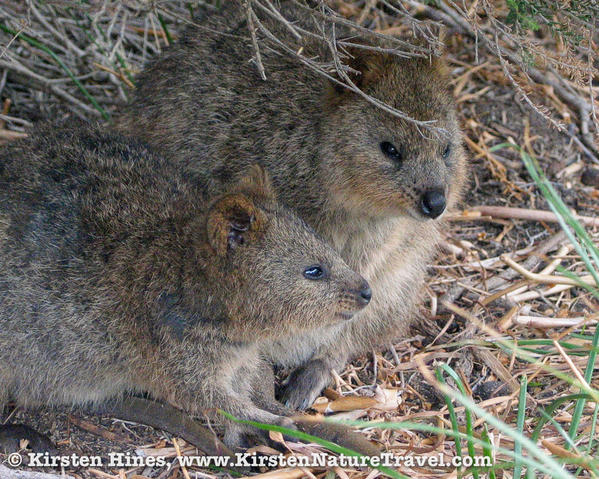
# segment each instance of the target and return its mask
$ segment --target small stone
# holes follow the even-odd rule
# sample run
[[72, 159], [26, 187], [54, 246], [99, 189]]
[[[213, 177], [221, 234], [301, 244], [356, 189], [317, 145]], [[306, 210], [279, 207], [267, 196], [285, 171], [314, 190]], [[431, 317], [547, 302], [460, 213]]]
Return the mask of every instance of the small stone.
[[582, 174], [581, 179], [582, 184], [596, 188], [599, 188], [599, 169], [591, 167], [586, 167]]
[[503, 383], [499, 381], [488, 381], [479, 385], [474, 392], [475, 396], [479, 397], [482, 400], [486, 400], [495, 397], [506, 395], [510, 393], [508, 387]]

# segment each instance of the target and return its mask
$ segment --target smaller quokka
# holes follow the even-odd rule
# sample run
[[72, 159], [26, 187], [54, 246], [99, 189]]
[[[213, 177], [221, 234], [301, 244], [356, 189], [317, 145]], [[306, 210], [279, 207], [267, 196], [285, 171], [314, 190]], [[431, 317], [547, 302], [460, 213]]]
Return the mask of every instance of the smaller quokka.
[[[271, 384], [265, 384], [264, 376], [271, 377], [270, 366], [261, 361], [259, 351], [272, 339], [348, 319], [368, 304], [371, 294], [368, 284], [295, 215], [278, 204], [265, 171], [253, 167], [245, 178], [207, 205], [199, 187], [177, 170], [176, 163], [165, 161], [139, 142], [103, 132], [98, 127], [43, 125], [33, 132], [30, 138], [8, 145], [0, 156], [0, 407], [10, 399], [20, 406], [97, 404], [135, 392], [145, 392], [190, 414], [219, 408], [245, 420], [293, 426], [292, 412], [275, 401]], [[223, 442], [234, 448], [247, 446], [259, 430], [228, 421]]]

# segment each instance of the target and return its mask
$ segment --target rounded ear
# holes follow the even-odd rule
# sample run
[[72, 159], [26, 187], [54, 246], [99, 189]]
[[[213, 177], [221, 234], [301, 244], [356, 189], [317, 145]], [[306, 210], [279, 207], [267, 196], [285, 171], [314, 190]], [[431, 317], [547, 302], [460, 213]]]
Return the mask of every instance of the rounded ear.
[[240, 192], [222, 197], [212, 205], [208, 213], [206, 229], [210, 246], [220, 255], [225, 255], [229, 250], [234, 249], [255, 240], [260, 232], [264, 230], [266, 220], [263, 214], [256, 206], [252, 199]]
[[[389, 69], [393, 61], [392, 55], [373, 51], [356, 47], [354, 47], [347, 50], [348, 56], [341, 61], [353, 71], [347, 73], [350, 79], [358, 88], [363, 90], [369, 86], [382, 78]], [[335, 82], [333, 86], [336, 92], [340, 94], [348, 92], [349, 90]]]
[[245, 175], [240, 181], [237, 188], [240, 191], [247, 194], [252, 197], [259, 200], [276, 201], [276, 194], [271, 181], [270, 176], [266, 170], [258, 164], [253, 164]]
[[[367, 90], [369, 86], [374, 85], [390, 74], [394, 68], [398, 68], [398, 62], [411, 62], [431, 68], [431, 72], [437, 76], [447, 77], [447, 71], [445, 58], [432, 55], [425, 57], [418, 57], [411, 59], [405, 59], [389, 53], [383, 53], [357, 47], [347, 48], [347, 58], [341, 60], [354, 71], [348, 73], [350, 80], [359, 88], [363, 91]], [[339, 99], [350, 93], [350, 90], [336, 83], [331, 82], [332, 86], [333, 96], [332, 100]]]

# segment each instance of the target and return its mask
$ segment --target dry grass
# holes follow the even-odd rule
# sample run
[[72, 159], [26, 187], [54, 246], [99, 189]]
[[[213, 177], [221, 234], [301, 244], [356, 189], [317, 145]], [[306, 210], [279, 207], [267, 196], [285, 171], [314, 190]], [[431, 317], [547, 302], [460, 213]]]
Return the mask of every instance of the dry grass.
[[[585, 464], [566, 467], [570, 474], [597, 478], [598, 465], [588, 460], [598, 456], [597, 397], [582, 404], [575, 395], [588, 386], [596, 394], [599, 389], [599, 372], [594, 366], [599, 302], [595, 293], [563, 277], [569, 273], [594, 283], [583, 258], [557, 224], [537, 212], [550, 210], [516, 151], [508, 148], [493, 150], [493, 146], [511, 141], [536, 158], [565, 202], [576, 214], [590, 218], [586, 227], [594, 243], [599, 244], [599, 185], [593, 178], [597, 154], [597, 36], [594, 24], [585, 31], [579, 19], [572, 19], [571, 30], [588, 34], [577, 46], [546, 28], [532, 34], [493, 30], [494, 22], [507, 16], [503, 2], [442, 3], [439, 7], [414, 1], [396, 3], [331, 1], [338, 13], [377, 33], [405, 33], [410, 30], [427, 39], [434, 50], [442, 21], [456, 100], [460, 106], [466, 145], [472, 159], [472, 187], [463, 210], [455, 213], [437, 264], [432, 265], [420, 322], [413, 336], [351, 364], [313, 408], [338, 419], [417, 423], [441, 428], [435, 432], [406, 428], [386, 429], [368, 427], [364, 434], [398, 455], [439, 455], [449, 459], [458, 453], [451, 431], [457, 428], [490, 445], [496, 462], [514, 460], [498, 448], [515, 451], [519, 442], [479, 412], [456, 401], [450, 407], [434, 374], [438, 365], [447, 363], [458, 376], [443, 373], [448, 385], [459, 387], [485, 411], [534, 441], [550, 457]], [[28, 124], [46, 117], [106, 117], [126, 101], [142, 64], [167, 46], [191, 17], [185, 1], [123, 2], [109, 0], [82, 5], [66, 1], [45, 3], [7, 0], [0, 7], [0, 24], [8, 28], [0, 39], [0, 94], [4, 103], [0, 121], [0, 141], [10, 141], [23, 135]], [[194, 453], [192, 448], [173, 446], [172, 437], [105, 418], [90, 418], [95, 426], [47, 411], [40, 422], [63, 446], [86, 452], [133, 451], [146, 444], [146, 454], [159, 453], [174, 461], [177, 455]], [[224, 473], [196, 469], [131, 467], [123, 470], [68, 470], [73, 477], [130, 478], [213, 477]], [[374, 478], [379, 472], [366, 469], [310, 468], [269, 471], [268, 478]], [[413, 478], [458, 477], [454, 468], [403, 466], [398, 472]], [[314, 451], [316, 446], [286, 443], [290, 455]], [[546, 62], [523, 70], [523, 58], [546, 55]], [[496, 477], [513, 477], [514, 465], [496, 470]], [[551, 420], [540, 423], [545, 408]], [[315, 65], [330, 73], [332, 65]], [[481, 455], [483, 447], [473, 444], [474, 451]], [[547, 469], [537, 477], [553, 477]], [[522, 209], [532, 210], [521, 220]], [[269, 2], [254, 2], [256, 9]]]

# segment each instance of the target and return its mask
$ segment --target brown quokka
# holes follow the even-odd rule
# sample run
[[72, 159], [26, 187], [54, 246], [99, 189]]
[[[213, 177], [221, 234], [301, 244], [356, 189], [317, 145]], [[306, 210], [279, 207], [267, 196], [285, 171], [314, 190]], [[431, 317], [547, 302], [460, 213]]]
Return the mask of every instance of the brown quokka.
[[[264, 342], [319, 326], [344, 322], [369, 303], [369, 285], [295, 215], [277, 203], [267, 175], [257, 167], [224, 194], [207, 205], [200, 189], [185, 179], [184, 174], [141, 143], [104, 133], [99, 128], [73, 127], [64, 130], [48, 124], [34, 131], [31, 138], [10, 144], [0, 154], [0, 406], [10, 399], [22, 406], [92, 404], [142, 390], [191, 414], [218, 407], [242, 419], [274, 424], [293, 425], [289, 411], [276, 402], [264, 379], [265, 366], [259, 354]], [[226, 427], [225, 443], [236, 448], [259, 430], [230, 422]]]
[[[293, 408], [307, 408], [331, 378], [330, 370], [342, 368], [348, 359], [406, 334], [420, 297], [427, 265], [432, 258], [444, 224], [442, 214], [459, 200], [465, 180], [466, 169], [455, 105], [449, 90], [449, 79], [442, 59], [404, 58], [362, 49], [351, 50], [350, 67], [358, 72], [353, 81], [367, 94], [421, 121], [434, 121], [433, 127], [445, 130], [446, 135], [434, 135], [375, 106], [356, 93], [343, 89], [274, 46], [260, 48], [267, 79], [263, 81], [251, 59], [254, 53], [246, 21], [247, 10], [239, 1], [229, 0], [220, 11], [198, 19], [199, 26], [190, 25], [179, 42], [148, 66], [138, 79], [136, 96], [120, 118], [119, 128], [139, 135], [166, 153], [172, 160], [186, 164], [216, 195], [237, 179], [251, 162], [259, 162], [270, 171], [280, 200], [292, 208], [344, 257], [345, 261], [369, 281], [375, 294], [371, 305], [349, 322], [330, 325], [276, 343], [269, 353], [275, 365], [294, 369], [281, 398]], [[261, 23], [274, 35], [292, 45], [295, 40], [287, 25], [258, 7], [254, 10]], [[295, 2], [281, 2], [281, 12], [292, 24], [304, 26], [313, 21], [310, 9]], [[330, 62], [329, 46], [309, 42], [302, 46], [306, 57]], [[259, 41], [263, 30], [256, 28]]]

